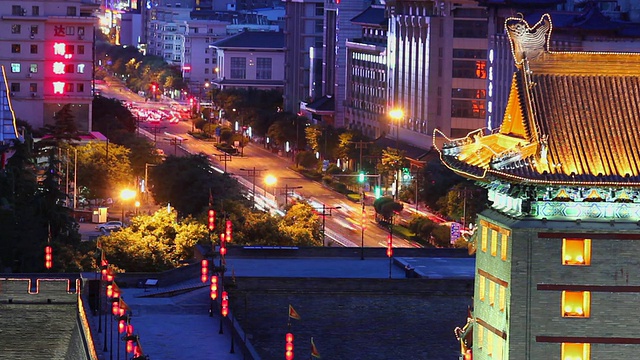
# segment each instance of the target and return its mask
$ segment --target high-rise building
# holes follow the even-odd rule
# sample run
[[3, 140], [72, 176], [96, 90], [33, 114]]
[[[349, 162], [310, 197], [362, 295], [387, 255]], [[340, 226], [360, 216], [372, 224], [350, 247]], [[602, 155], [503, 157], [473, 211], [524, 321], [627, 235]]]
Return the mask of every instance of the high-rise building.
[[384, 5], [373, 5], [360, 14], [356, 16], [351, 20], [353, 24], [361, 26], [362, 30], [360, 37], [348, 39], [346, 43], [346, 64], [345, 99], [344, 112], [345, 122], [351, 129], [359, 129], [366, 137], [377, 138], [387, 131], [386, 123], [387, 115], [387, 32], [388, 20], [384, 13]]
[[636, 319], [628, 314], [640, 299], [636, 249], [640, 249], [640, 144], [635, 135], [640, 127], [637, 105], [640, 101], [640, 53], [585, 51], [555, 51], [551, 49], [552, 17], [546, 14], [531, 24], [520, 16], [505, 19], [505, 27], [510, 43], [510, 51], [515, 68], [501, 126], [497, 131], [477, 130], [464, 137], [453, 139], [443, 137], [444, 143], [439, 149], [443, 163], [456, 172], [483, 185], [487, 189], [491, 207], [479, 215], [475, 234], [476, 264], [474, 305], [466, 329], [458, 331], [464, 356], [479, 360], [494, 359], [616, 359], [635, 358], [640, 337], [635, 329]]
[[486, 66], [487, 34], [487, 9], [478, 6], [476, 1], [441, 1], [415, 2], [399, 0], [386, 5], [390, 17], [388, 37], [388, 109], [402, 109], [404, 116], [394, 125], [389, 118], [389, 134], [409, 144], [425, 148], [431, 148], [433, 130], [438, 129], [449, 136], [458, 137], [466, 135], [469, 131], [484, 126], [486, 111], [485, 99], [487, 72]]
[[35, 128], [54, 123], [54, 114], [66, 104], [70, 104], [79, 130], [85, 132], [91, 131], [92, 92], [94, 27], [97, 19], [93, 14], [99, 7], [92, 1], [71, 0], [59, 1], [20, 2], [0, 0], [0, 26], [5, 34], [0, 41], [0, 46], [5, 50], [0, 53], [0, 65], [5, 66], [12, 104], [17, 118], [27, 121]]
[[[324, 0], [285, 0], [285, 67], [284, 110], [296, 113], [300, 111], [300, 103], [310, 101], [310, 93], [314, 90], [320, 95], [320, 83], [310, 84], [310, 78], [321, 79], [324, 25]], [[315, 77], [311, 75], [312, 67]]]

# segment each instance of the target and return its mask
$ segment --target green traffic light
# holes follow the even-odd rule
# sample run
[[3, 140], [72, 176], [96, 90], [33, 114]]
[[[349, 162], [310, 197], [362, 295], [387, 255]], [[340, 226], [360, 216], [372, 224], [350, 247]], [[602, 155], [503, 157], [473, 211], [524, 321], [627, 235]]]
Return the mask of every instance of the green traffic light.
[[364, 173], [360, 173], [358, 177], [358, 181], [361, 183], [363, 183], [365, 180], [365, 175]]

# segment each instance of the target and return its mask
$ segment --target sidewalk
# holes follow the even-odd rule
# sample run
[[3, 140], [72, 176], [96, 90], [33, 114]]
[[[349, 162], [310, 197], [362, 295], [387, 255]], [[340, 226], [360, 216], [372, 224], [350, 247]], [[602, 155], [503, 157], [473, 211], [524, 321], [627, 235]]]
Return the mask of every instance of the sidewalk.
[[[209, 316], [210, 301], [207, 286], [195, 290], [171, 297], [141, 297], [151, 293], [139, 288], [123, 288], [122, 298], [131, 309], [130, 323], [134, 329], [134, 334], [138, 335], [143, 353], [151, 360], [172, 360], [176, 359], [207, 360], [213, 359], [224, 360], [236, 360], [243, 359], [242, 347], [234, 343], [234, 353], [230, 353], [231, 347], [231, 332], [225, 320], [223, 327], [223, 334], [219, 333], [221, 323], [219, 314], [214, 311], [213, 317]], [[118, 339], [122, 337], [117, 330], [117, 321], [113, 320], [110, 313], [99, 318], [87, 313], [99, 359], [106, 360], [128, 359], [132, 356], [126, 354], [124, 341], [120, 341], [118, 352]]]

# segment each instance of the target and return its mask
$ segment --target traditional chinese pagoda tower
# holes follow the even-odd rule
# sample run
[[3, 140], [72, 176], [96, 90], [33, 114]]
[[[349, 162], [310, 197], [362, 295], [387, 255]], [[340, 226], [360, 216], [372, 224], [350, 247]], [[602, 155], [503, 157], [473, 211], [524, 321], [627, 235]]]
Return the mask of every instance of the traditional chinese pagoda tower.
[[476, 180], [488, 189], [491, 206], [479, 215], [474, 240], [477, 256], [473, 313], [467, 326], [458, 333], [466, 357], [475, 359], [563, 359], [636, 359], [640, 351], [640, 151], [640, 54], [591, 52], [555, 52], [548, 49], [552, 23], [548, 14], [532, 27], [521, 18], [508, 18], [506, 24], [516, 68], [502, 125], [498, 131], [491, 134], [478, 130], [461, 139], [447, 139], [439, 150], [444, 164], [465, 177]]

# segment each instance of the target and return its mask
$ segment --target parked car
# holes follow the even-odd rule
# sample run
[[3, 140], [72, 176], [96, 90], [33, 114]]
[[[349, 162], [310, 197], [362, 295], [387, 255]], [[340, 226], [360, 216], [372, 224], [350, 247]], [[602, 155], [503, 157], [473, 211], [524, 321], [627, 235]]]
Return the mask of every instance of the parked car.
[[117, 230], [121, 229], [123, 227], [123, 223], [120, 221], [110, 221], [105, 223], [97, 225], [96, 229], [102, 232]]

